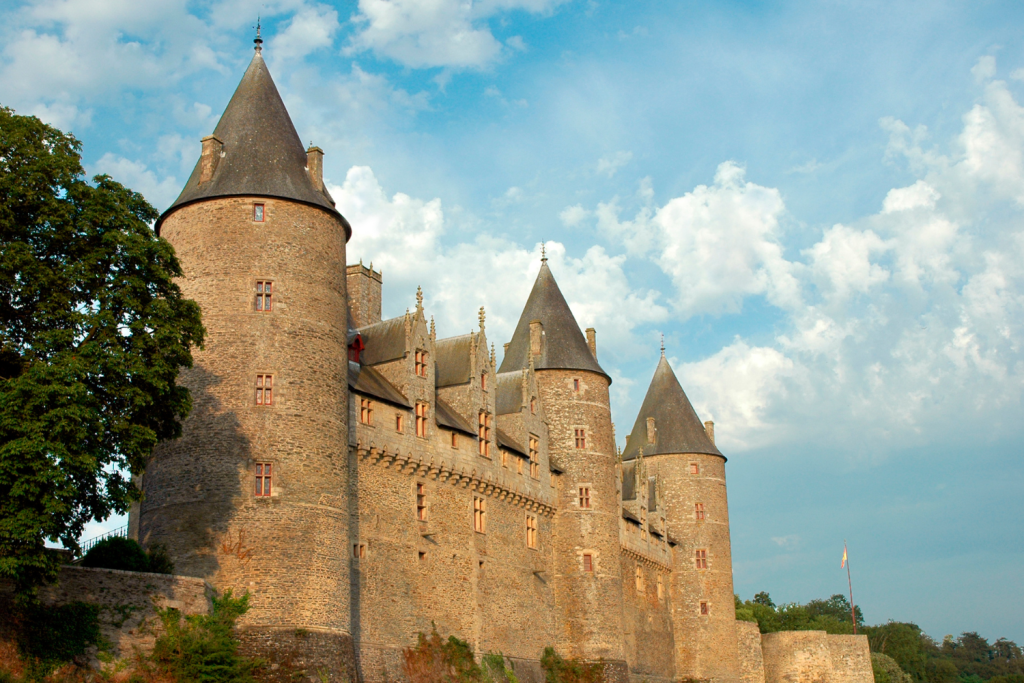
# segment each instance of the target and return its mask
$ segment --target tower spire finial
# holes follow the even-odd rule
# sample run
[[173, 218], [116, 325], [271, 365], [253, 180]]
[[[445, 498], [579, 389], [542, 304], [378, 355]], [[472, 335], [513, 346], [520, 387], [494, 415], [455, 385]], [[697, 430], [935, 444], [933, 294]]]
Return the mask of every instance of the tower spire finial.
[[547, 261], [546, 252], [546, 245], [543, 241], [542, 244], [542, 257], [541, 259], [542, 263]]
[[665, 352], [664, 335], [662, 332], [661, 337], [661, 354], [663, 358], [665, 354]]
[[262, 45], [263, 41], [261, 37], [261, 28], [260, 17], [258, 14], [258, 19], [256, 27], [256, 38], [254, 39], [255, 47], [255, 51], [260, 54], [262, 50]]

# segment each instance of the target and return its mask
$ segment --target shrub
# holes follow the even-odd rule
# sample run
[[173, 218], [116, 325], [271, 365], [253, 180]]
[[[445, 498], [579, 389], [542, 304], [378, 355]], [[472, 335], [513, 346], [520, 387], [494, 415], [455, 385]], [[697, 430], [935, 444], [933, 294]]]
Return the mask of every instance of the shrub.
[[881, 653], [875, 652], [871, 654], [871, 660], [875, 683], [912, 683], [912, 677], [901, 669], [898, 664], [893, 658]]
[[169, 675], [178, 681], [192, 683], [250, 683], [254, 681], [253, 673], [262, 665], [260, 661], [239, 655], [235, 629], [235, 621], [248, 610], [248, 593], [236, 599], [229, 590], [222, 597], [213, 599], [212, 614], [182, 616], [178, 610], [171, 608], [158, 611], [166, 631], [157, 640], [150, 660], [158, 671]]
[[482, 658], [481, 665], [483, 677], [485, 683], [519, 683], [518, 679], [514, 672], [514, 666], [511, 660], [506, 658], [502, 653], [489, 653]]
[[433, 626], [430, 636], [419, 632], [417, 646], [403, 649], [403, 671], [412, 683], [482, 683], [483, 673], [480, 666], [476, 664], [472, 648], [464, 641], [452, 636], [444, 641]]
[[173, 573], [173, 564], [164, 546], [155, 546], [148, 554], [135, 540], [116, 536], [100, 540], [87, 552], [82, 561], [81, 566], [85, 567], [168, 574]]
[[553, 648], [548, 647], [544, 650], [541, 660], [541, 664], [546, 676], [546, 683], [604, 683], [604, 662], [582, 662], [576, 659], [566, 659], [557, 654]]

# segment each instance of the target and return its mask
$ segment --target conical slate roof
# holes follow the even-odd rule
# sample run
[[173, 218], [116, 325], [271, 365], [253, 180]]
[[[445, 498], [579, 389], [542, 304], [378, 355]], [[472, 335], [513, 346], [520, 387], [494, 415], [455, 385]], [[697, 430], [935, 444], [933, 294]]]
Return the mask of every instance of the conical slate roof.
[[534, 319], [541, 322], [544, 335], [541, 354], [533, 360], [535, 369], [560, 369], [593, 371], [608, 377], [596, 360], [589, 347], [545, 260], [544, 261], [502, 362], [499, 373], [510, 372], [528, 367], [531, 348], [530, 324]]
[[[644, 455], [697, 453], [723, 456], [707, 435], [704, 427], [688, 399], [663, 353], [632, 431], [628, 438], [622, 456], [624, 461], [636, 459], [641, 445], [644, 450]], [[648, 441], [647, 418], [654, 418], [655, 436], [653, 444]]]
[[[249, 195], [288, 199], [321, 207], [341, 217], [329, 192], [315, 186], [307, 170], [307, 154], [259, 50], [257, 50], [214, 131], [214, 135], [223, 143], [223, 153], [210, 180], [200, 185], [201, 159], [197, 164], [179, 197], [161, 216], [157, 223], [157, 230], [166, 216], [183, 205], [210, 198]], [[348, 223], [342, 218], [347, 234], [352, 235]]]

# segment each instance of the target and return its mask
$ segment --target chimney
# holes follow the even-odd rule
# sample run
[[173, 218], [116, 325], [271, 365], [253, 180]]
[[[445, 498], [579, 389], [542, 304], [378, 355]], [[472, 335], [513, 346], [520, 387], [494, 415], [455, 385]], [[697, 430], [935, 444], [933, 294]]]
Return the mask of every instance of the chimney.
[[597, 359], [596, 342], [596, 332], [595, 328], [586, 328], [586, 336], [588, 345], [591, 352], [595, 359]]
[[221, 140], [212, 134], [201, 139], [202, 147], [200, 166], [200, 170], [199, 185], [211, 180], [213, 176], [220, 159], [223, 155], [223, 144]]
[[714, 425], [713, 421], [705, 421], [704, 425], [706, 433], [708, 437], [713, 445], [715, 444], [715, 436]]
[[346, 273], [352, 326], [357, 329], [380, 322], [382, 317], [382, 274], [370, 268], [365, 267], [361, 264], [347, 266]]
[[503, 347], [503, 351], [506, 355], [510, 344], [510, 342], [506, 342], [508, 343], [504, 343]]
[[542, 354], [543, 334], [543, 327], [540, 320], [534, 320], [530, 322], [530, 333], [531, 355], [534, 356], [538, 356]]
[[649, 416], [646, 420], [647, 432], [647, 444], [655, 444], [656, 440], [656, 433], [655, 418]]
[[307, 150], [307, 169], [314, 187], [321, 192], [324, 186], [323, 181], [323, 167], [322, 165], [324, 153], [321, 148], [314, 146], [310, 146]]

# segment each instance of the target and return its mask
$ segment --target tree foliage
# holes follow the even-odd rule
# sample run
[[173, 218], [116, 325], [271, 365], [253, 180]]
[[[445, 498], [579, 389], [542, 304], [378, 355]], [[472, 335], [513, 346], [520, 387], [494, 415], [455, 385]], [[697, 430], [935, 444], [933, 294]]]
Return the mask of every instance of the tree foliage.
[[[757, 622], [761, 633], [801, 630], [820, 630], [835, 634], [848, 634], [853, 633], [850, 604], [846, 597], [838, 593], [825, 600], [813, 600], [804, 605], [793, 603], [776, 605], [767, 592], [759, 592], [753, 599], [743, 602], [736, 596], [736, 619]], [[863, 624], [863, 614], [858, 606], [855, 611], [859, 629]]]
[[191, 348], [202, 343], [204, 333], [197, 304], [183, 298], [173, 279], [182, 273], [172, 248], [149, 227], [158, 214], [143, 197], [103, 175], [86, 182], [77, 139], [37, 120], [0, 107], [0, 576], [14, 579], [23, 590], [54, 578], [60, 561], [45, 549], [46, 540], [74, 549], [87, 521], [125, 512], [137, 493], [130, 478], [139, 474], [157, 441], [177, 437], [192, 404], [188, 391], [175, 383], [179, 368], [192, 366]]
[[163, 546], [157, 544], [147, 552], [135, 540], [116, 536], [101, 540], [88, 550], [82, 559], [81, 567], [100, 568], [167, 574], [173, 574], [173, 563]]

